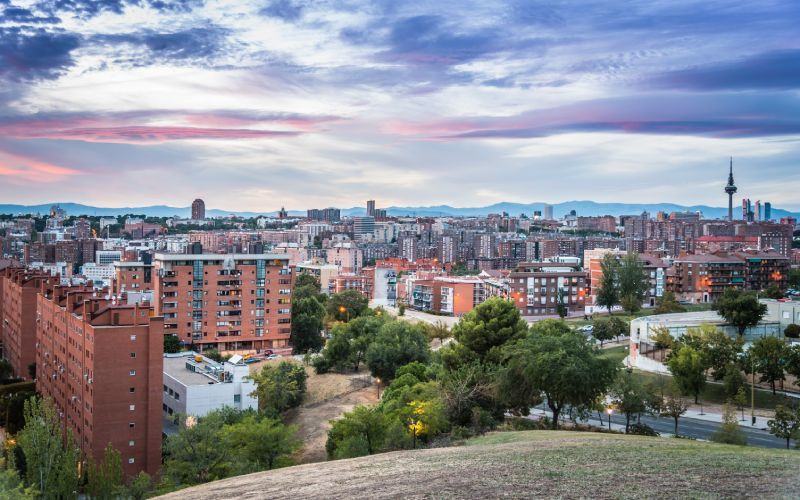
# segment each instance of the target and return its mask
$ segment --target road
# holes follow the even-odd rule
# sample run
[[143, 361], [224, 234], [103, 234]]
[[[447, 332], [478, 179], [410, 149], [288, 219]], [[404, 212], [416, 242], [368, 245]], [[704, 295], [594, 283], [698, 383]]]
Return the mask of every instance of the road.
[[[721, 424], [717, 422], [683, 417], [679, 419], [679, 434], [697, 439], [709, 440], [712, 434], [718, 430]], [[741, 425], [740, 428], [747, 438], [747, 445], [768, 448], [785, 448], [786, 444], [784, 439], [777, 438], [766, 431]], [[674, 434], [674, 420], [667, 417], [642, 416], [641, 422], [649, 426], [661, 434]], [[625, 426], [625, 415], [613, 414], [611, 420], [613, 424]], [[596, 417], [591, 419], [587, 422], [598, 427], [602, 423]], [[604, 415], [602, 425], [608, 426], [608, 416]], [[536, 409], [539, 416], [544, 407], [540, 405]]]

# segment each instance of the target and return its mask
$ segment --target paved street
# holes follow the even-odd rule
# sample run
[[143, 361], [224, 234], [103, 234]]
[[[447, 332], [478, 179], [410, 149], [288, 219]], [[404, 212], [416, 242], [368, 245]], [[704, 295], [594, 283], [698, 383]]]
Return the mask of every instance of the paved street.
[[[679, 434], [697, 439], [709, 440], [711, 435], [719, 429], [720, 423], [711, 421], [682, 417], [679, 421]], [[785, 440], [777, 438], [763, 430], [750, 428], [742, 425], [740, 428], [747, 438], [747, 445], [769, 448], [785, 448]], [[674, 421], [670, 418], [661, 417], [643, 416], [641, 421], [661, 434], [674, 434]], [[613, 414], [611, 420], [612, 424], [615, 428], [619, 426], [624, 430], [625, 420], [625, 415]], [[532, 412], [532, 416], [541, 416], [544, 407], [540, 405]], [[587, 422], [592, 425], [597, 426], [601, 424], [596, 415]], [[603, 415], [602, 426], [608, 426], [608, 416]], [[796, 445], [793, 440], [792, 446]]]

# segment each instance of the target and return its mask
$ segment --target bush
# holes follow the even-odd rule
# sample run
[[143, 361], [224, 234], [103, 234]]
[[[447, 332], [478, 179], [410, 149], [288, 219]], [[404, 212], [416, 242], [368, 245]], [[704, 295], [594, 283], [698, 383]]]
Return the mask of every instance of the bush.
[[406, 308], [404, 304], [400, 304], [398, 307], [398, 316], [404, 316]]
[[800, 325], [794, 324], [789, 324], [784, 331], [785, 337], [790, 338], [800, 338]]
[[724, 410], [722, 427], [710, 437], [710, 440], [717, 443], [738, 445], [743, 446], [747, 443], [746, 437], [739, 427], [734, 410], [728, 405], [726, 405]]
[[659, 437], [661, 433], [659, 433], [649, 426], [645, 424], [638, 422], [630, 425], [628, 433], [636, 435], [647, 436]]

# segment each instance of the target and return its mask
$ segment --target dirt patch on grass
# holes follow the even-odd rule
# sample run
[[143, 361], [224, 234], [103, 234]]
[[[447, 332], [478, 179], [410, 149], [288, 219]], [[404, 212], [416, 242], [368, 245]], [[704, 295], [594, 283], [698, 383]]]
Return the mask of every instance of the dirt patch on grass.
[[378, 400], [376, 386], [371, 386], [364, 388], [358, 389], [326, 400], [304, 406], [291, 411], [286, 417], [287, 423], [298, 425], [298, 436], [303, 442], [303, 446], [296, 457], [297, 462], [302, 464], [325, 461], [326, 457], [325, 445], [327, 438], [327, 433], [331, 426], [330, 421], [340, 418], [344, 412], [350, 411], [359, 404], [375, 404]]
[[795, 477], [800, 464], [800, 455], [792, 451], [745, 448], [680, 440], [553, 431], [512, 432], [497, 438], [491, 436], [467, 446], [387, 453], [354, 459], [304, 465], [229, 479], [181, 491], [167, 497], [185, 500], [212, 498], [477, 498], [508, 496], [515, 497], [617, 498], [753, 497], [760, 498], [797, 497], [800, 493]]

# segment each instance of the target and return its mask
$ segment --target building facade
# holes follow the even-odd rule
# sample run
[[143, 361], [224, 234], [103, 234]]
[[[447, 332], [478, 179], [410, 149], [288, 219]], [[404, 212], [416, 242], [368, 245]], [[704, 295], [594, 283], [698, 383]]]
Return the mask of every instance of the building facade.
[[281, 254], [167, 254], [156, 253], [153, 262], [156, 275], [155, 304], [157, 313], [164, 316], [165, 333], [176, 335], [182, 343], [200, 351], [213, 348], [223, 351], [253, 351], [287, 347], [291, 329], [291, 296], [293, 279], [288, 256]]
[[64, 422], [64, 427], [72, 433], [84, 456], [100, 460], [107, 445], [111, 444], [120, 452], [124, 474], [130, 478], [142, 470], [154, 476], [158, 474], [161, 463], [162, 428], [161, 409], [161, 383], [163, 367], [163, 318], [153, 316], [152, 308], [137, 305], [119, 305], [108, 299], [96, 297], [96, 292], [84, 288], [45, 284], [38, 298], [37, 344], [36, 357], [37, 373], [36, 388], [39, 393], [52, 399]]

